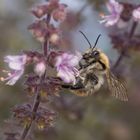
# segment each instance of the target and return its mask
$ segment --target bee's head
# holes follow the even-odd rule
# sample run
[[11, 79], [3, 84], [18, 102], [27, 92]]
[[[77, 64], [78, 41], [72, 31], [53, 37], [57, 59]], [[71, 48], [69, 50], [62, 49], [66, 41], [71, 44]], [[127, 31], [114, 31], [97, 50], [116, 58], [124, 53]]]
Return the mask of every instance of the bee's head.
[[88, 42], [90, 46], [90, 47], [83, 55], [83, 59], [85, 62], [86, 63], [92, 64], [90, 63], [94, 62], [92, 63], [99, 61], [106, 65], [106, 67], [110, 68], [109, 67], [109, 62], [108, 58], [105, 53], [104, 53], [98, 49], [96, 47], [98, 41], [100, 36], [102, 35], [99, 35], [96, 40], [95, 45], [94, 44], [93, 48], [91, 44], [83, 32], [80, 31], [84, 36]]
[[97, 43], [101, 35], [98, 36], [94, 45], [93, 47], [90, 42], [86, 36], [81, 30], [80, 33], [84, 36], [88, 43], [90, 47], [83, 55], [83, 59], [87, 60], [92, 59], [98, 60], [100, 55], [100, 51], [97, 49], [96, 48]]
[[100, 60], [100, 55], [101, 51], [97, 49], [93, 49], [91, 48], [87, 50], [83, 55], [83, 59], [87, 60], [92, 59], [93, 59], [97, 61], [99, 58]]

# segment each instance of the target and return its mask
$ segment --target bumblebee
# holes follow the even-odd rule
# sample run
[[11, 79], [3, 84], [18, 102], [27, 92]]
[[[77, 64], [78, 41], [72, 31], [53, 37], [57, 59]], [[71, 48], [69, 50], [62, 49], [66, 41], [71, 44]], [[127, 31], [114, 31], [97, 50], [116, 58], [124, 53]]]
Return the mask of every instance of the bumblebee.
[[83, 56], [79, 63], [79, 74], [76, 78], [76, 83], [73, 85], [64, 85], [61, 87], [65, 88], [69, 88], [75, 94], [79, 96], [86, 96], [94, 94], [95, 92], [99, 90], [104, 83], [105, 78], [106, 79], [111, 95], [123, 101], [127, 101], [128, 100], [127, 91], [124, 84], [118, 80], [116, 76], [111, 72], [110, 68], [110, 64], [108, 56], [100, 50], [96, 48], [97, 43], [99, 38], [101, 35], [99, 35], [93, 47], [85, 35], [82, 31], [80, 31], [87, 41], [89, 43], [90, 47], [83, 55]]

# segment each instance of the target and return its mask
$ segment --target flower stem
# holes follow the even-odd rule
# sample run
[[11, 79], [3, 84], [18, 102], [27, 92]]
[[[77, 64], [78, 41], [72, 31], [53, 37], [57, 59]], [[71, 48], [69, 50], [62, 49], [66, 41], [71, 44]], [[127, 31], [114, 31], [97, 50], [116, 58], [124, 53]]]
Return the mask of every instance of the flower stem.
[[[124, 50], [123, 48], [119, 56], [114, 65], [112, 69], [115, 70], [113, 69], [117, 68], [120, 63], [124, 57], [126, 52], [129, 47], [128, 45], [125, 47], [124, 46]], [[128, 38], [126, 41], [127, 41], [126, 44], [129, 44], [129, 43], [135, 32], [136, 28], [138, 24], [138, 23], [134, 21], [131, 29], [129, 33]]]
[[30, 129], [34, 120], [35, 120], [35, 115], [39, 106], [40, 102], [40, 96], [39, 92], [40, 94], [39, 90], [40, 91], [38, 87], [36, 90], [36, 95], [33, 107], [32, 109], [32, 113], [33, 113], [32, 119], [29, 125], [25, 127], [21, 136], [21, 139], [19, 140], [25, 140], [26, 136], [27, 136]]
[[[32, 119], [29, 125], [25, 127], [21, 136], [20, 140], [25, 140], [31, 128], [33, 122], [36, 118], [36, 113], [39, 107], [40, 103], [40, 89], [38, 86], [36, 89], [36, 95], [34, 99], [34, 103], [32, 109], [32, 115], [33, 113]], [[49, 43], [48, 35], [46, 35], [46, 40], [43, 45], [44, 55], [47, 56], [48, 55]], [[49, 24], [51, 19], [51, 15], [49, 13], [46, 18], [47, 27]], [[41, 85], [44, 80], [46, 75], [46, 71], [45, 73], [40, 79], [40, 83]]]
[[[44, 53], [45, 56], [49, 55], [48, 54], [49, 44], [49, 40], [48, 42], [49, 38], [49, 35], [47, 33], [46, 38], [46, 39], [43, 45]], [[49, 25], [51, 18], [51, 14], [48, 14], [46, 18], [47, 27]]]

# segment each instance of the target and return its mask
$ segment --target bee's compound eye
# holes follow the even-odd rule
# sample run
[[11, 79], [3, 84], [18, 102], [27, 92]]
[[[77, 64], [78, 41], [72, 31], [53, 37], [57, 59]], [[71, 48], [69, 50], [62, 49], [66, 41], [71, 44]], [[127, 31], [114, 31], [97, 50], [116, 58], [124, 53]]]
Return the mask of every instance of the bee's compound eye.
[[93, 51], [92, 54], [92, 56], [96, 57], [99, 56], [99, 52], [97, 51]]

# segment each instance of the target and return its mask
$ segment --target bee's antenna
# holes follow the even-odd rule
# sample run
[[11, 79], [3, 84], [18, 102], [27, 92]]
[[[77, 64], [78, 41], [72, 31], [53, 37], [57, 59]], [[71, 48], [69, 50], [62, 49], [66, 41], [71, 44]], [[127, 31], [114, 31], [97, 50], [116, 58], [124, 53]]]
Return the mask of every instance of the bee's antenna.
[[90, 47], [91, 49], [92, 47], [92, 46], [90, 42], [86, 36], [82, 31], [79, 31], [85, 38], [87, 41]]
[[102, 34], [99, 34], [93, 47], [92, 46], [92, 50], [95, 48], [101, 35]]

